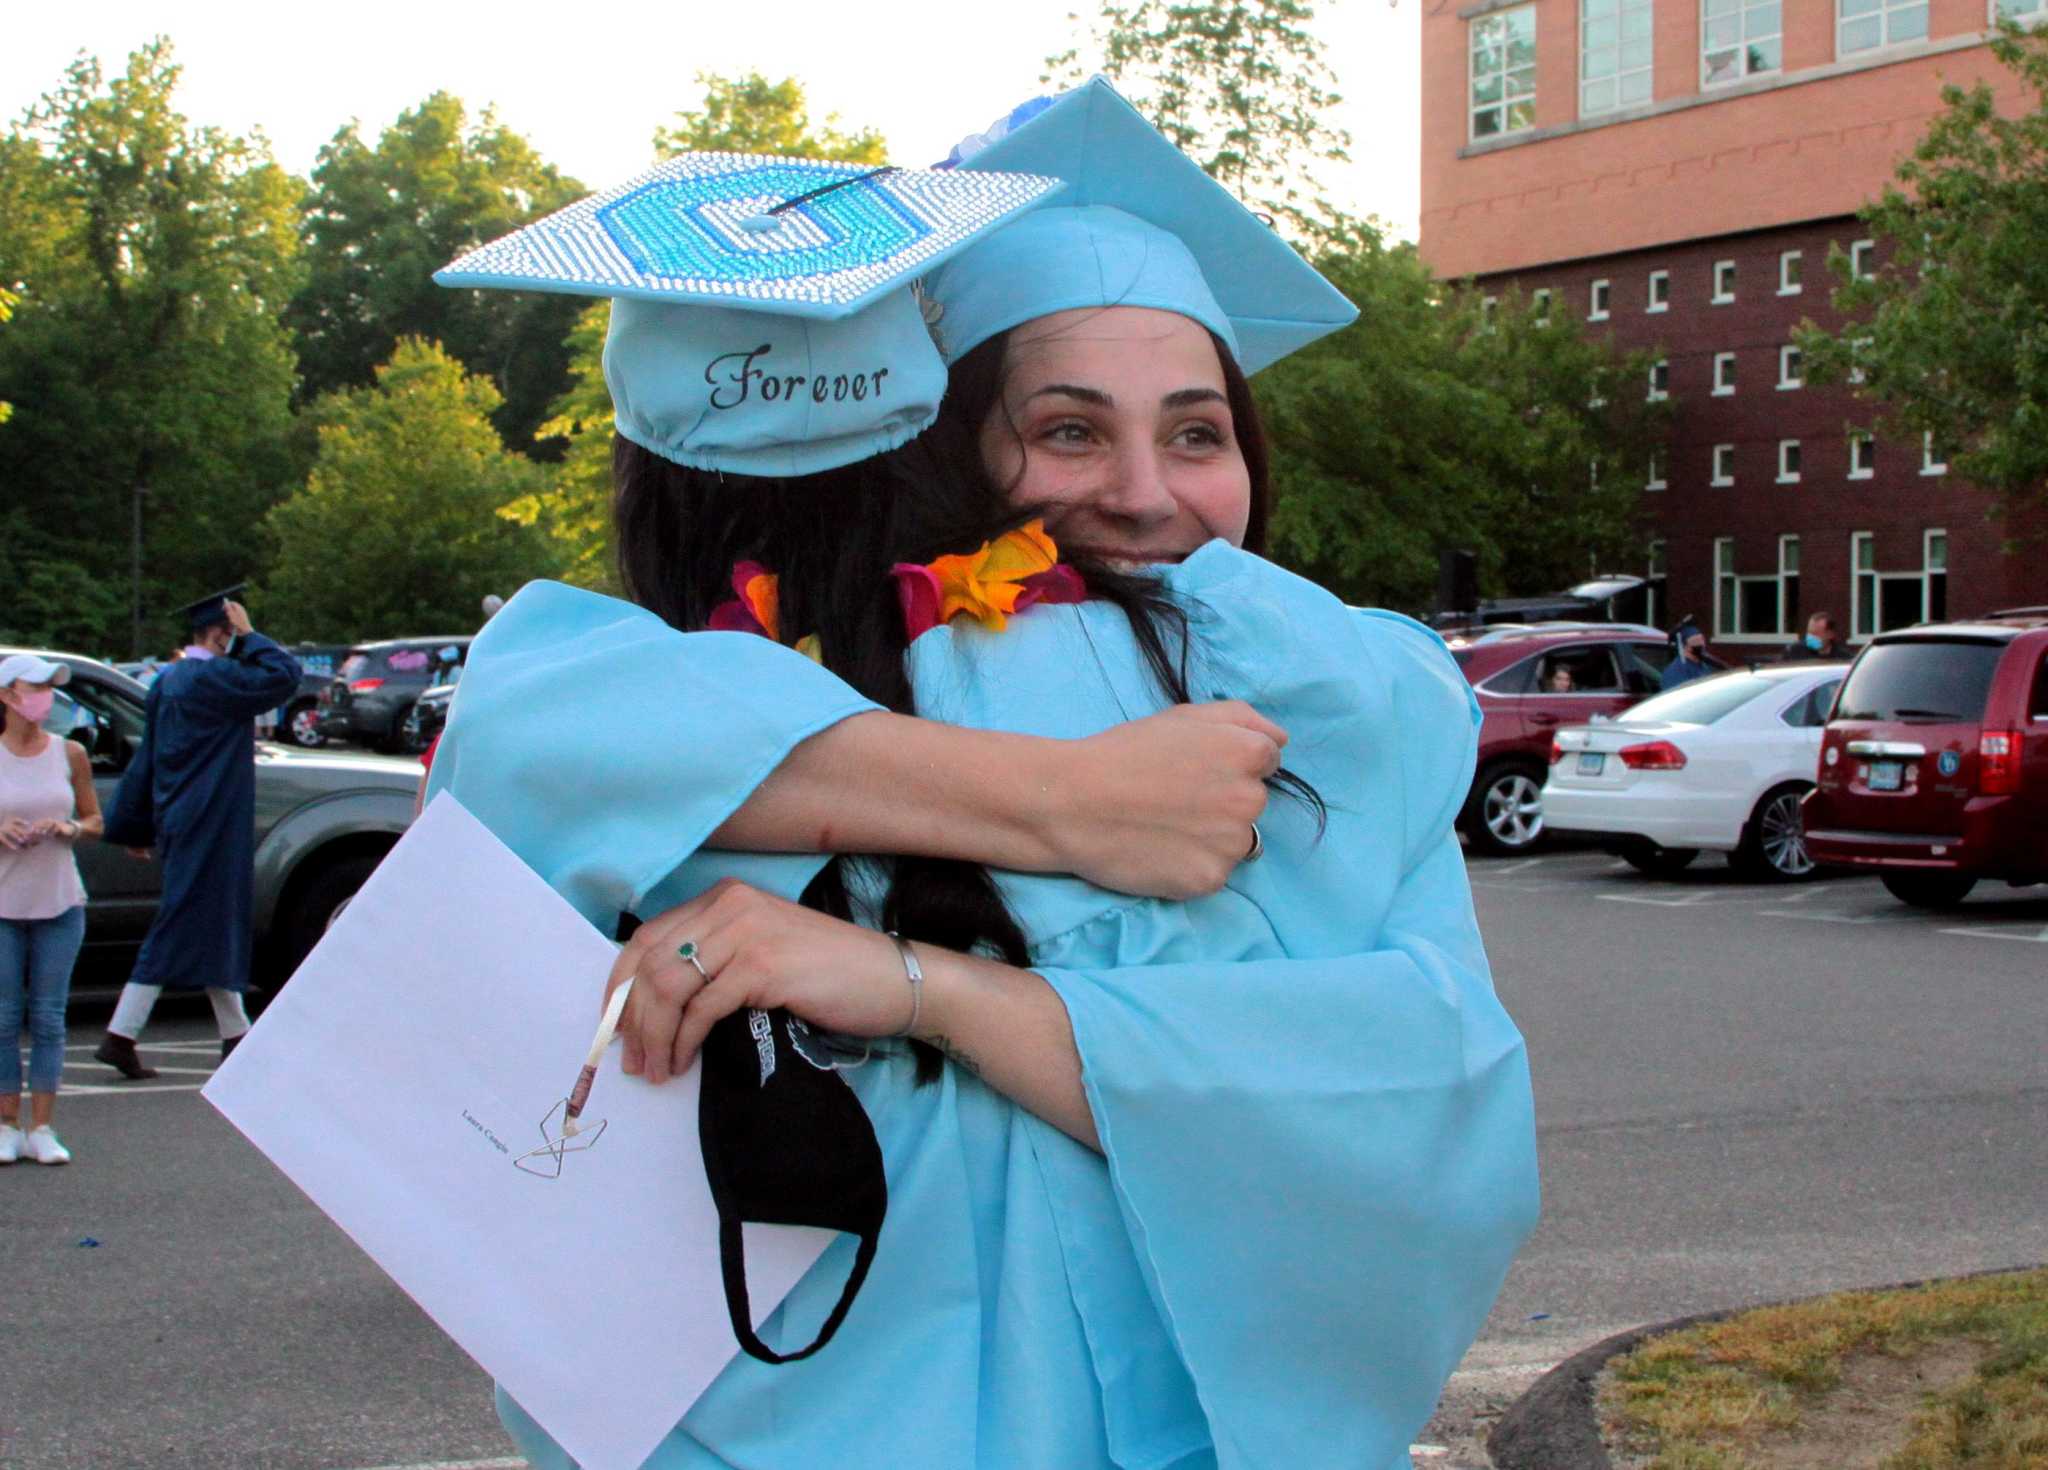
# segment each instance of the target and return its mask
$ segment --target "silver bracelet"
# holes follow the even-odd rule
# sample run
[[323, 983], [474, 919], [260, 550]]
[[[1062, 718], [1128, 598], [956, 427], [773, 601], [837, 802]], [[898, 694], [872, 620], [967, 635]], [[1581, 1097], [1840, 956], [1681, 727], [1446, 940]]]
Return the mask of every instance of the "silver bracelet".
[[924, 976], [922, 969], [909, 943], [894, 931], [888, 931], [888, 935], [896, 945], [903, 962], [912, 997], [912, 1009], [906, 1026], [894, 1035], [899, 1038], [910, 1037], [915, 1031], [920, 1017]]

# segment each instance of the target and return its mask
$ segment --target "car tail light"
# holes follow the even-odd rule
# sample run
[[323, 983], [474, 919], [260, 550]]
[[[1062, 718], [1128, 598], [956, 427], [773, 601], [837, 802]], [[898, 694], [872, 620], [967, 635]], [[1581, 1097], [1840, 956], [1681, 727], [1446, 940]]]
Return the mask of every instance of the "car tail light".
[[1659, 740], [1623, 747], [1617, 754], [1626, 767], [1637, 770], [1682, 770], [1687, 763], [1685, 753], [1669, 741]]
[[1978, 783], [1981, 794], [2011, 794], [2019, 791], [2022, 735], [2019, 730], [1985, 731], [1980, 734]]
[[352, 680], [349, 685], [351, 692], [359, 694], [366, 693], [377, 690], [385, 681], [382, 677]]
[[1554, 736], [1549, 749], [1549, 763], [1554, 766], [1563, 760], [1565, 753], [1560, 741]]

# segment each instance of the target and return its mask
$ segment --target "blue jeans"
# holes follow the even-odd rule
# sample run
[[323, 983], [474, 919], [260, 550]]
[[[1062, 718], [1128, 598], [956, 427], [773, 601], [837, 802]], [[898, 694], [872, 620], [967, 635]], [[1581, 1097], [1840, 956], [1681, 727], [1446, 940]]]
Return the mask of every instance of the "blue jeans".
[[55, 1094], [60, 1083], [66, 1037], [66, 1010], [73, 967], [82, 947], [85, 929], [84, 907], [80, 904], [49, 920], [19, 920], [0, 918], [0, 1097], [18, 1096], [22, 1086], [20, 1036], [25, 1012], [31, 1039], [31, 1057], [28, 1078], [30, 1092]]

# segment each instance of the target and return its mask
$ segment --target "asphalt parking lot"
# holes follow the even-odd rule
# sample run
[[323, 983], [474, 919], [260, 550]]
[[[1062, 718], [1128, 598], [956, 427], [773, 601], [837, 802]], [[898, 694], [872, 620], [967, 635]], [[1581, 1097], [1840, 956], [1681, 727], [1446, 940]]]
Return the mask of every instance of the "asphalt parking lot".
[[[1479, 1470], [1491, 1418], [1546, 1366], [1615, 1330], [1706, 1309], [2048, 1259], [2048, 890], [1987, 889], [1951, 914], [1908, 910], [1867, 877], [1770, 886], [1742, 880], [1708, 856], [1675, 880], [1649, 879], [1598, 851], [1564, 849], [1529, 858], [1471, 863], [1475, 897], [1501, 992], [1528, 1036], [1537, 1089], [1546, 1213], [1415, 1457], [1424, 1470]], [[196, 1094], [219, 1058], [206, 1005], [167, 998], [143, 1046], [160, 1079], [131, 1085], [89, 1059], [107, 1008], [77, 1007], [58, 1123], [79, 1160], [67, 1169], [0, 1169], [0, 1235], [10, 1246], [9, 1332], [0, 1337], [0, 1464], [11, 1470], [447, 1470], [514, 1466], [481, 1373]]]

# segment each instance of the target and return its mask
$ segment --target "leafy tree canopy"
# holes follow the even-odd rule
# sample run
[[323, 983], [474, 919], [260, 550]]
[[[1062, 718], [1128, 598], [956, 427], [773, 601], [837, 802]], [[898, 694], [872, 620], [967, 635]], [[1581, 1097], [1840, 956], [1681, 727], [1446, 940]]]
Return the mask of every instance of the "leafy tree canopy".
[[[268, 157], [266, 144], [191, 125], [173, 105], [178, 76], [168, 41], [140, 48], [112, 78], [90, 57], [73, 62], [59, 86], [0, 137], [0, 277], [20, 300], [0, 344], [0, 395], [18, 410], [0, 440], [0, 480], [21, 532], [6, 546], [13, 586], [79, 569], [122, 595], [81, 600], [73, 641], [102, 650], [128, 647], [126, 596], [134, 487], [148, 486], [141, 598], [145, 610], [167, 609], [250, 571], [250, 529], [294, 473], [289, 438], [294, 362], [275, 311], [298, 285], [296, 220], [301, 188]], [[170, 636], [168, 622], [144, 630], [149, 644]]]
[[1990, 84], [1943, 89], [1943, 107], [1883, 194], [1860, 214], [1884, 259], [1882, 267], [1859, 278], [1839, 249], [1829, 263], [1839, 283], [1832, 300], [1846, 322], [1834, 333], [1807, 322], [1798, 336], [1808, 378], [1818, 382], [1856, 381], [1884, 433], [1912, 441], [1928, 434], [1960, 475], [1991, 490], [2008, 512], [2048, 504], [2048, 268], [2048, 36], [2005, 25], [1991, 49], [2031, 99], [2017, 116], [2000, 116]]
[[367, 384], [402, 335], [438, 340], [473, 372], [490, 374], [504, 396], [496, 421], [509, 442], [525, 445], [568, 380], [564, 339], [581, 308], [576, 299], [547, 293], [443, 289], [430, 276], [458, 255], [571, 202], [585, 192], [488, 111], [472, 122], [462, 101], [439, 91], [400, 117], [370, 146], [353, 122], [340, 129], [319, 155], [304, 221], [305, 287], [291, 303], [286, 319], [296, 332], [307, 396]]
[[1349, 135], [1329, 122], [1329, 110], [1341, 100], [1321, 42], [1309, 29], [1316, 13], [1312, 0], [1104, 0], [1087, 44], [1047, 58], [1044, 81], [1068, 88], [1099, 72], [1114, 81], [1163, 134], [1241, 198], [1307, 238], [1344, 228], [1323, 202], [1313, 175], [1317, 164], [1348, 159]]
[[720, 151], [807, 157], [878, 164], [887, 162], [883, 136], [872, 128], [843, 132], [836, 114], [813, 126], [802, 86], [794, 77], [772, 83], [757, 71], [733, 79], [700, 72], [696, 78], [706, 91], [700, 108], [678, 111], [673, 127], [657, 127], [653, 142], [658, 158], [693, 151]]
[[1490, 595], [1540, 594], [1582, 580], [1593, 566], [1638, 563], [1647, 543], [1636, 516], [1664, 406], [1645, 403], [1646, 358], [1625, 358], [1514, 295], [1488, 310], [1473, 291], [1438, 284], [1409, 245], [1386, 246], [1373, 228], [1353, 222], [1316, 256], [1316, 264], [1361, 310], [1358, 322], [1273, 366], [1253, 381], [1275, 462], [1274, 553], [1353, 602], [1422, 609], [1433, 599], [1440, 550], [1465, 546], [1477, 551], [1482, 585]]
[[502, 506], [536, 490], [548, 471], [505, 448], [490, 420], [501, 399], [487, 378], [472, 374], [438, 345], [406, 337], [370, 387], [341, 390], [310, 407], [318, 435], [317, 457], [305, 485], [271, 511], [265, 526], [277, 547], [263, 602], [266, 619], [285, 637], [336, 640], [462, 631], [475, 627], [481, 597], [493, 592], [508, 596], [527, 580], [557, 573], [560, 560], [546, 537], [499, 514]]

